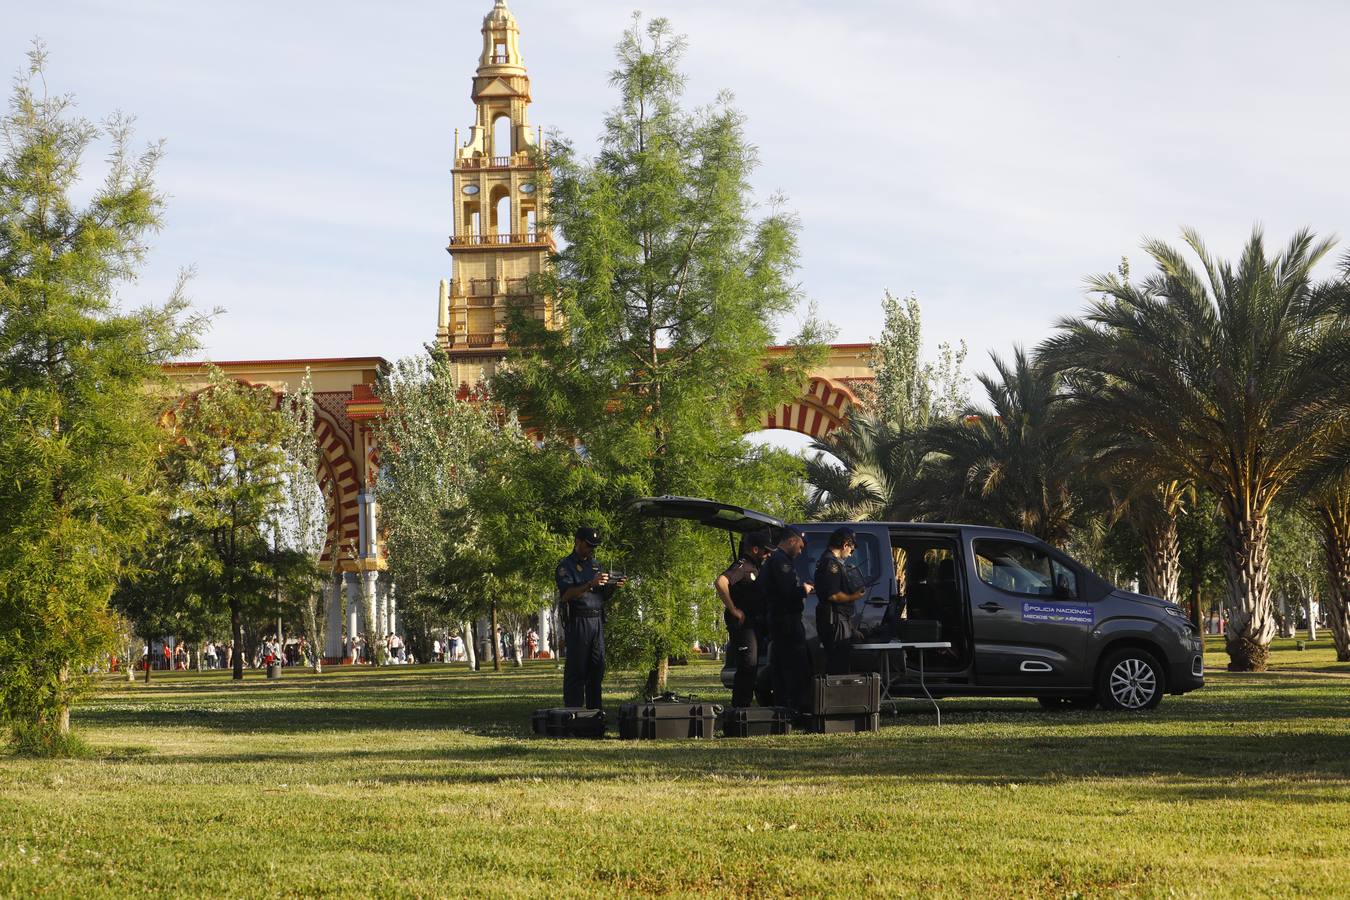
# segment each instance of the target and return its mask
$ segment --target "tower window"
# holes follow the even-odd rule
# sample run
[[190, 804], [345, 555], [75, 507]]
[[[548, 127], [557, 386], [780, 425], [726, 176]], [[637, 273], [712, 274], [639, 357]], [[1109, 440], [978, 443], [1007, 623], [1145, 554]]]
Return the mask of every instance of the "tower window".
[[492, 156], [497, 157], [510, 157], [512, 153], [512, 140], [513, 122], [509, 114], [501, 114], [493, 120], [493, 147]]

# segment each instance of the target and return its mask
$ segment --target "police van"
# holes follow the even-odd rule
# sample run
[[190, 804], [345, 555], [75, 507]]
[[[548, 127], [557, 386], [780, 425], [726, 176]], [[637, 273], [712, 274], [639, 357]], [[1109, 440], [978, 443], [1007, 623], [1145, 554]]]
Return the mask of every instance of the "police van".
[[[856, 548], [849, 562], [857, 567], [867, 591], [855, 605], [853, 622], [861, 644], [888, 641], [919, 628], [951, 648], [923, 651], [924, 686], [909, 666], [882, 667], [876, 653], [853, 651], [853, 671], [891, 671], [890, 696], [923, 696], [923, 686], [934, 696], [1034, 696], [1043, 706], [1140, 710], [1156, 708], [1164, 694], [1182, 694], [1204, 686], [1202, 639], [1181, 607], [1163, 600], [1118, 589], [1058, 549], [1026, 533], [993, 527], [934, 523], [812, 522], [796, 525], [806, 536], [806, 547], [795, 563], [802, 580], [809, 583], [832, 530], [844, 523], [856, 533]], [[785, 522], [752, 510], [698, 498], [663, 497], [640, 500], [634, 506], [643, 515], [687, 520], [737, 535], [768, 528], [776, 540]], [[803, 620], [816, 671], [824, 672], [824, 651], [816, 634], [815, 595], [808, 595]], [[767, 672], [760, 672], [761, 698], [767, 700]], [[735, 669], [723, 669], [722, 680], [730, 688]]]

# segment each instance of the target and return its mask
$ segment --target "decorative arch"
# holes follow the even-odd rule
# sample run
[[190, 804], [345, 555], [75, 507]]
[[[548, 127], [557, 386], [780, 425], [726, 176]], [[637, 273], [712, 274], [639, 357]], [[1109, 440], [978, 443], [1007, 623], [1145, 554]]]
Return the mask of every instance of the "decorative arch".
[[319, 452], [319, 466], [316, 475], [329, 503], [328, 535], [321, 558], [322, 562], [331, 563], [338, 548], [344, 546], [357, 547], [359, 539], [359, 494], [361, 487], [355, 453], [344, 433], [337, 425], [327, 411], [315, 408], [315, 437]]
[[806, 388], [799, 398], [765, 414], [761, 419], [760, 428], [790, 430], [815, 438], [821, 438], [843, 423], [850, 408], [859, 402], [857, 395], [847, 383], [816, 375], [811, 377]]
[[[344, 430], [329, 411], [316, 404], [314, 434], [319, 453], [315, 477], [324, 496], [328, 514], [327, 535], [320, 562], [331, 563], [337, 550], [343, 546], [357, 547], [359, 539], [359, 494], [361, 487], [356, 453]], [[273, 409], [279, 409], [284, 393], [244, 377], [235, 376], [231, 379], [250, 388], [262, 388], [271, 391]], [[209, 387], [189, 391], [182, 402], [191, 402]]]

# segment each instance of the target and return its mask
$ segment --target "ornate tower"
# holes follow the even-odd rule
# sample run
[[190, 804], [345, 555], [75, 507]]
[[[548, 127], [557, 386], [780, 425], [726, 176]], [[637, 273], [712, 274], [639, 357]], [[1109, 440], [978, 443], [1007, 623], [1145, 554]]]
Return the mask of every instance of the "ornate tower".
[[527, 118], [531, 90], [519, 47], [519, 27], [504, 0], [497, 0], [482, 24], [483, 47], [470, 95], [476, 107], [476, 120], [462, 146], [456, 128], [453, 176], [454, 230], [447, 248], [452, 257], [452, 278], [440, 282], [437, 341], [450, 355], [457, 381], [471, 389], [493, 372], [507, 350], [504, 331], [507, 307], [522, 305], [552, 325], [554, 312], [550, 299], [529, 295], [527, 278], [543, 271], [555, 243], [542, 227], [540, 214], [547, 204], [540, 161], [542, 135], [532, 131]]

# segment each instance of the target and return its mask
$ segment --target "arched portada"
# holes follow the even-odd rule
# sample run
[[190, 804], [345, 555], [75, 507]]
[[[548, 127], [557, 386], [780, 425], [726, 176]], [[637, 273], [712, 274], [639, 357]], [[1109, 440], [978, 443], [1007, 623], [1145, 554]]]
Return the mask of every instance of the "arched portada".
[[[814, 369], [802, 393], [794, 400], [766, 413], [759, 422], [759, 428], [765, 430], [781, 429], [798, 433], [814, 439], [823, 437], [843, 423], [848, 413], [859, 401], [858, 391], [864, 383], [869, 383], [874, 379], [869, 363], [872, 347], [870, 343], [830, 345], [826, 362]], [[787, 355], [792, 351], [787, 346], [769, 347], [765, 355], [770, 359]]]
[[[298, 391], [305, 372], [309, 371], [316, 404], [315, 439], [319, 454], [318, 469], [315, 474], [329, 507], [328, 537], [321, 562], [332, 563], [336, 557], [341, 572], [384, 567], [375, 530], [366, 526], [367, 519], [373, 520], [374, 497], [365, 490], [373, 486], [378, 469], [378, 450], [371, 424], [383, 409], [372, 390], [377, 376], [389, 364], [380, 357], [357, 358], [223, 361], [211, 363], [232, 379], [272, 389], [278, 403], [284, 391]], [[190, 393], [209, 385], [207, 362], [185, 362], [166, 365], [168, 375]]]

